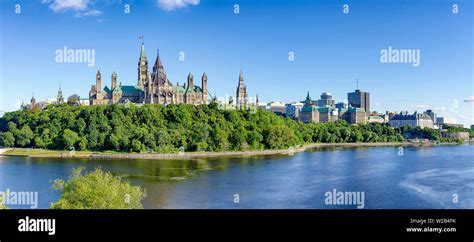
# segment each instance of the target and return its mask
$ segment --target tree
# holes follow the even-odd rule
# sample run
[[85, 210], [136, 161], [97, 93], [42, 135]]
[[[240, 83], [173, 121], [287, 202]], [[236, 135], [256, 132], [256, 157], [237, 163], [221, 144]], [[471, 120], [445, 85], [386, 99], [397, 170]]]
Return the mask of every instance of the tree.
[[141, 201], [146, 195], [144, 190], [138, 186], [133, 186], [128, 182], [122, 181], [120, 177], [116, 176], [109, 172], [97, 168], [92, 172], [82, 174], [84, 169], [82, 166], [74, 169], [68, 181], [60, 180], [55, 180], [52, 188], [61, 191], [61, 198], [56, 202], [51, 204], [51, 208], [56, 209], [139, 209], [143, 208]]
[[79, 150], [83, 151], [87, 150], [88, 146], [88, 142], [86, 138], [86, 136], [85, 138], [84, 136], [80, 138], [78, 146]]
[[32, 131], [28, 125], [24, 125], [19, 131], [18, 129], [16, 140], [17, 144], [22, 147], [26, 147], [30, 145], [32, 138], [33, 140], [34, 135]]
[[13, 147], [15, 143], [15, 139], [12, 133], [7, 131], [7, 132], [1, 134], [0, 139], [0, 145], [7, 147]]
[[71, 106], [80, 106], [80, 96], [76, 94], [72, 94], [74, 95], [69, 96], [67, 100], [67, 104]]
[[0, 197], [0, 210], [3, 209], [8, 209], [8, 207], [7, 206], [3, 204], [3, 198]]
[[79, 140], [79, 137], [77, 133], [69, 129], [65, 129], [63, 132], [62, 138], [64, 147], [66, 149], [68, 149], [72, 147], [75, 147], [76, 142]]
[[118, 137], [115, 134], [111, 134], [109, 138], [109, 143], [111, 148], [117, 150], [120, 148], [120, 141]]
[[274, 149], [280, 149], [287, 148], [295, 144], [295, 135], [293, 130], [292, 130], [288, 127], [281, 125], [277, 125], [275, 126], [271, 126], [267, 131], [264, 139], [266, 143], [267, 148]]
[[140, 152], [142, 148], [141, 142], [139, 140], [135, 139], [133, 139], [132, 142], [131, 146], [132, 150], [132, 151], [136, 152]]

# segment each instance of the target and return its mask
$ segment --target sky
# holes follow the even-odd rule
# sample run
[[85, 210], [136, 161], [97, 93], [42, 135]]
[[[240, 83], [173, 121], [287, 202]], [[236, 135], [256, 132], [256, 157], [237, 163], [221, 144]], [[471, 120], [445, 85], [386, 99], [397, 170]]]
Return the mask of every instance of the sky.
[[[150, 69], [155, 60], [158, 48], [167, 75], [172, 83], [184, 83], [189, 72], [193, 73], [196, 82], [200, 84], [200, 77], [204, 71], [208, 75], [209, 91], [218, 97], [235, 96], [239, 73], [242, 69], [249, 96], [259, 95], [260, 102], [279, 101], [290, 102], [303, 100], [309, 90], [312, 99], [318, 99], [321, 92], [331, 92], [336, 102], [347, 100], [347, 93], [355, 90], [357, 83], [361, 90], [371, 92], [371, 109], [383, 113], [387, 110], [396, 112], [405, 111], [411, 112], [432, 109], [440, 116], [452, 118], [466, 126], [474, 124], [473, 45], [473, 3], [469, 0], [317, 0], [267, 0], [145, 0], [1, 0], [0, 5], [0, 111], [17, 110], [22, 102], [29, 102], [33, 92], [36, 100], [55, 98], [60, 84], [66, 98], [75, 93], [86, 99], [98, 69], [102, 72], [103, 85], [110, 85], [110, 76], [114, 70], [123, 86], [137, 84], [137, 66], [141, 41], [138, 37], [143, 36]], [[83, 49], [95, 51], [95, 63], [62, 63], [57, 60], [57, 51], [66, 48], [74, 50]], [[390, 49], [408, 51], [419, 58], [406, 59], [405, 63], [381, 61], [382, 52]]]

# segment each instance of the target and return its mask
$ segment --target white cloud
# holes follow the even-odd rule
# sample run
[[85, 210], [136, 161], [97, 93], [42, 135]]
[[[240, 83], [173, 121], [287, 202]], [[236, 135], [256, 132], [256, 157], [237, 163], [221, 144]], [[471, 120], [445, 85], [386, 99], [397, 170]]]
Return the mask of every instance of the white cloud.
[[88, 6], [90, 1], [88, 0], [43, 0], [42, 3], [44, 4], [48, 4], [50, 9], [51, 9], [55, 12], [60, 12], [70, 10], [80, 11], [84, 11], [88, 9]]
[[42, 4], [46, 4], [52, 11], [57, 13], [61, 12], [72, 11], [75, 13], [74, 17], [85, 17], [90, 16], [95, 17], [103, 15], [103, 12], [97, 9], [93, 8], [90, 6], [95, 4], [95, 0], [42, 0]]
[[100, 16], [104, 13], [102, 11], [94, 9], [92, 9], [84, 12], [80, 12], [76, 13], [76, 17], [93, 16]]
[[419, 109], [424, 109], [428, 108], [428, 106], [424, 104], [423, 104], [416, 105], [416, 108]]
[[163, 9], [167, 11], [171, 11], [173, 10], [187, 7], [189, 5], [197, 6], [200, 2], [200, 0], [157, 0], [158, 2], [158, 6]]
[[435, 110], [437, 113], [444, 113], [446, 110], [446, 108], [444, 107], [436, 107]]
[[463, 101], [465, 102], [474, 102], [474, 96], [470, 96]]

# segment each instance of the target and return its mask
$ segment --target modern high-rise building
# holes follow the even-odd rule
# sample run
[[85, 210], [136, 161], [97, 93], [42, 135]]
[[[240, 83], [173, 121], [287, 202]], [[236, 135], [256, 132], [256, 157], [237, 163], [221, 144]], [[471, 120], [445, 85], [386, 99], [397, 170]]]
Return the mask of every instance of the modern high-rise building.
[[363, 108], [368, 116], [369, 114], [370, 116], [370, 94], [367, 92], [363, 92], [359, 90], [361, 89], [358, 89], [354, 92], [348, 93], [348, 102], [349, 106], [357, 108]]

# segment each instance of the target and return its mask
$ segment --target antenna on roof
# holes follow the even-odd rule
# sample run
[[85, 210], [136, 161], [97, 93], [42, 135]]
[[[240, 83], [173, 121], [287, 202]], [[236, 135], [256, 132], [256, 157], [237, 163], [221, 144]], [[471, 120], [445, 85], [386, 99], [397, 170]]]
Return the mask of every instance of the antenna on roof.
[[359, 89], [358, 84], [358, 77], [356, 80], [356, 89]]

